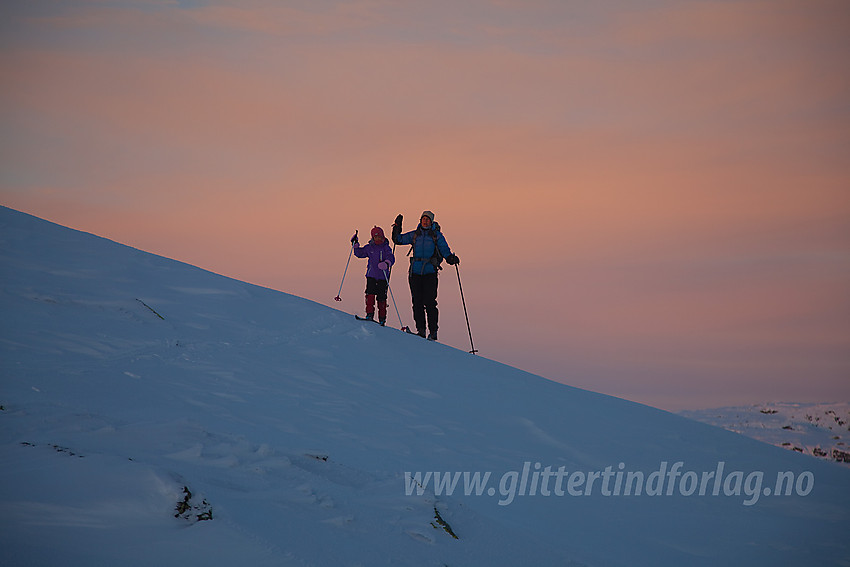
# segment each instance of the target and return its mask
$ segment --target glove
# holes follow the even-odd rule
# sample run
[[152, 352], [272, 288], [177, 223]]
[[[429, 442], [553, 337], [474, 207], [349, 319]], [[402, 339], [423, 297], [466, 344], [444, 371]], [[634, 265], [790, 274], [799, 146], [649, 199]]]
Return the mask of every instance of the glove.
[[352, 236], [351, 241], [352, 245], [354, 246], [358, 246], [359, 244], [358, 236], [357, 231], [356, 231], [354, 236]]
[[383, 271], [387, 271], [389, 268], [389, 264], [385, 261], [381, 261], [383, 262], [378, 263], [377, 267], [381, 270]]
[[402, 227], [402, 221], [403, 217], [400, 213], [396, 218], [392, 226], [391, 238], [394, 243], [398, 245], [398, 238], [401, 233]]
[[456, 265], [460, 263], [460, 262], [459, 258], [455, 255], [453, 254], [446, 258], [446, 262], [450, 265]]

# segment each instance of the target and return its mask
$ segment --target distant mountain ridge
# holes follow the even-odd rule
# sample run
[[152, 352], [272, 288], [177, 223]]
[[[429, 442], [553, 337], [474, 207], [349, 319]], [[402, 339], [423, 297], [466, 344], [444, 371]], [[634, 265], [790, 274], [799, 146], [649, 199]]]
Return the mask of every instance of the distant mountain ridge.
[[786, 403], [776, 402], [756, 405], [693, 410], [678, 412], [683, 416], [716, 426], [777, 446], [825, 460], [829, 460], [850, 467], [850, 403]]

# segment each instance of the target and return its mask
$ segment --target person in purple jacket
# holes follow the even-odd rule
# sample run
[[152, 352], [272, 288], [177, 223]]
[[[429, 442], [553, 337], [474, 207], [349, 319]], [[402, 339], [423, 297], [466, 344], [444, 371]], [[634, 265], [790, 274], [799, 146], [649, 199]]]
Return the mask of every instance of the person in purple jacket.
[[352, 238], [353, 249], [354, 255], [360, 258], [368, 258], [366, 277], [365, 301], [366, 305], [366, 319], [374, 321], [376, 299], [378, 311], [378, 321], [382, 326], [386, 324], [387, 312], [387, 299], [389, 271], [395, 260], [394, 256], [382, 229], [376, 226], [371, 230], [371, 239], [367, 245], [360, 247], [357, 235]]

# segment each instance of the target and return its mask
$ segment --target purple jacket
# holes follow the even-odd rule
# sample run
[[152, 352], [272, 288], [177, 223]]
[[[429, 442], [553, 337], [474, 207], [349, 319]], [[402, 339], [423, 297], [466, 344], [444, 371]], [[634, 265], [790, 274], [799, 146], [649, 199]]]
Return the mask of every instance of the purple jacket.
[[386, 280], [385, 273], [377, 267], [380, 262], [386, 261], [391, 267], [395, 260], [388, 241], [384, 240], [383, 244], [379, 245], [370, 240], [368, 244], [362, 247], [358, 244], [354, 245], [353, 253], [359, 258], [368, 258], [366, 276], [380, 280]]

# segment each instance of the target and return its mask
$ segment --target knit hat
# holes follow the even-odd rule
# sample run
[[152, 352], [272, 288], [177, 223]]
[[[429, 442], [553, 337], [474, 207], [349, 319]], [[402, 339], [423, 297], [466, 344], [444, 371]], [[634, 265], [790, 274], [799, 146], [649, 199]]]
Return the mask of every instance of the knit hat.
[[434, 213], [431, 211], [428, 210], [424, 211], [420, 217], [420, 219], [427, 216], [431, 221], [432, 222], [434, 221], [434, 217], [435, 217]]
[[373, 239], [380, 235], [381, 238], [385, 238], [383, 230], [379, 227], [375, 226], [371, 231], [371, 236]]

